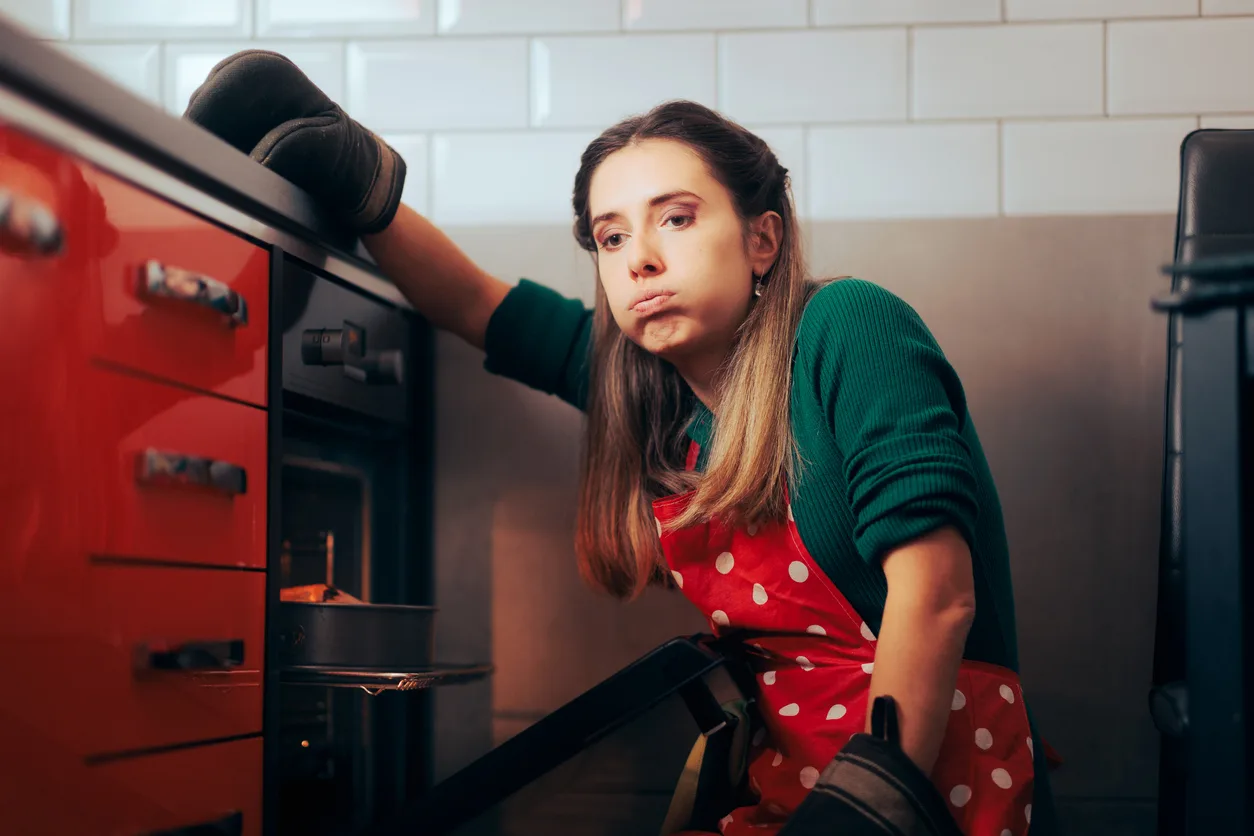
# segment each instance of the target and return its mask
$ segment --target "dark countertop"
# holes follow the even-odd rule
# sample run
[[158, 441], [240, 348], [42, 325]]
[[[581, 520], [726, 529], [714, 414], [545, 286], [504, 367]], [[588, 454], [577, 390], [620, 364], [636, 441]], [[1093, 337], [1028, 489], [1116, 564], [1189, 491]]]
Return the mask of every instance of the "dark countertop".
[[0, 16], [0, 85], [86, 130], [112, 146], [142, 159], [145, 163], [270, 226], [300, 238], [378, 276], [378, 270], [360, 242], [320, 210], [309, 195], [198, 126], [175, 117], [83, 65], [51, 45], [38, 40]]

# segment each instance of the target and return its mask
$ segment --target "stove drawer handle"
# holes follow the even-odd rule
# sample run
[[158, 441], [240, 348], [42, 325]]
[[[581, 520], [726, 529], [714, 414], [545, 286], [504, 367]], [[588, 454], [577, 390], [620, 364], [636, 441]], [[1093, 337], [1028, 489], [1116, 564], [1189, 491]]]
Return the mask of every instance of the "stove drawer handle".
[[64, 249], [64, 233], [61, 223], [53, 211], [34, 199], [15, 194], [9, 188], [0, 188], [0, 249], [15, 255], [27, 255], [46, 256], [59, 255]]
[[241, 667], [245, 658], [245, 641], [241, 639], [194, 641], [172, 644], [161, 641], [151, 641], [137, 645], [134, 659], [136, 670], [144, 672], [170, 672], [223, 671]]
[[167, 485], [203, 488], [234, 496], [245, 494], [247, 490], [247, 476], [245, 468], [228, 462], [149, 448], [138, 453], [136, 468], [136, 479], [141, 484], [160, 486]]
[[246, 299], [235, 290], [222, 282], [204, 275], [164, 264], [156, 260], [149, 260], [139, 269], [138, 294], [141, 298], [165, 298], [201, 306], [217, 312], [226, 317], [231, 326], [246, 326], [249, 320]]
[[213, 821], [178, 828], [147, 833], [143, 836], [242, 836], [243, 830], [243, 814], [237, 810], [224, 817]]

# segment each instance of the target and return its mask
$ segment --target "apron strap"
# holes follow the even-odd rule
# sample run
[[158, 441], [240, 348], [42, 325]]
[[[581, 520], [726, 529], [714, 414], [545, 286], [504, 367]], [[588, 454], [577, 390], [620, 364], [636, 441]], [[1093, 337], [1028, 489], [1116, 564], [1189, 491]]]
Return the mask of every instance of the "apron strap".
[[700, 448], [696, 441], [690, 441], [685, 466], [686, 471], [691, 471], [695, 470], [699, 458]]

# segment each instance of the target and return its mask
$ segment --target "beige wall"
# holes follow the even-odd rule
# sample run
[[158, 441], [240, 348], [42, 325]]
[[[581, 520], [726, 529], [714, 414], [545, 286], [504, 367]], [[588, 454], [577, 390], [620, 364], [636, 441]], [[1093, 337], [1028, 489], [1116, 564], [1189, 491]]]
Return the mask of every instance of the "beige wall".
[[[1068, 761], [1054, 779], [1074, 833], [1149, 833], [1155, 791], [1156, 737], [1145, 706], [1152, 652], [1165, 358], [1165, 321], [1148, 307], [1150, 298], [1166, 286], [1157, 269], [1172, 253], [1174, 218], [1146, 216], [812, 224], [807, 233], [814, 272], [858, 275], [890, 288], [919, 309], [960, 374], [1001, 494], [1011, 544], [1024, 680], [1046, 736]], [[570, 699], [665, 639], [704, 628], [702, 621], [679, 596], [656, 592], [629, 606], [615, 603], [584, 589], [577, 576], [572, 547], [580, 415], [556, 400], [484, 373], [479, 354], [446, 339], [440, 344], [439, 581], [441, 650], [488, 652], [499, 669], [490, 686], [439, 694], [442, 716], [469, 721], [444, 727], [444, 769], [451, 769]], [[476, 257], [501, 274], [533, 276], [577, 296], [588, 294], [591, 272], [564, 229], [456, 232], [455, 237]], [[605, 810], [657, 811], [656, 790], [648, 799], [609, 801], [577, 791], [563, 811], [591, 808], [580, 832], [634, 832], [588, 824]], [[673, 730], [654, 740], [674, 755]], [[653, 755], [639, 746], [625, 757], [648, 760]], [[481, 711], [490, 704], [494, 720], [490, 730]], [[490, 626], [477, 616], [485, 608], [493, 613]]]

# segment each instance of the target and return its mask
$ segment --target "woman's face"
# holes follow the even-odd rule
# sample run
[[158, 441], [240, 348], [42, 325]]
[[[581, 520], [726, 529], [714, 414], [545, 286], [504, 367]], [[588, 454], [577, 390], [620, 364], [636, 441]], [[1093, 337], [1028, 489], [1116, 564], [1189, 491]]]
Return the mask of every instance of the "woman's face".
[[749, 238], [727, 190], [710, 174], [701, 158], [685, 144], [673, 140], [647, 140], [618, 150], [606, 158], [593, 175], [589, 190], [589, 210], [600, 278], [613, 317], [626, 336], [646, 350], [672, 361], [705, 356], [716, 365], [731, 345], [736, 330], [745, 319], [753, 299], [754, 276], [768, 269], [778, 250], [778, 216], [770, 212], [751, 223]]

